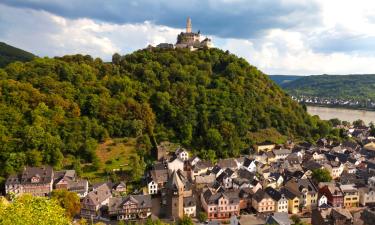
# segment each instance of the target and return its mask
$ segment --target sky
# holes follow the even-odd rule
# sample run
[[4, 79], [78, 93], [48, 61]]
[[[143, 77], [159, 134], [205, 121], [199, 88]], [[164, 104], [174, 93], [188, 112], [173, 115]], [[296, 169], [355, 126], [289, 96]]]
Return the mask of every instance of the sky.
[[375, 1], [371, 0], [177, 0], [18, 0], [0, 0], [0, 40], [14, 46], [24, 49], [42, 57], [62, 56], [68, 54], [88, 54], [109, 61], [113, 53], [127, 54], [145, 47], [149, 44], [155, 45], [162, 42], [175, 43], [177, 34], [184, 30], [187, 16], [191, 17], [194, 31], [200, 30], [203, 35], [211, 38], [215, 46], [244, 58], [267, 74], [305, 75], [318, 74], [362, 74], [375, 73]]

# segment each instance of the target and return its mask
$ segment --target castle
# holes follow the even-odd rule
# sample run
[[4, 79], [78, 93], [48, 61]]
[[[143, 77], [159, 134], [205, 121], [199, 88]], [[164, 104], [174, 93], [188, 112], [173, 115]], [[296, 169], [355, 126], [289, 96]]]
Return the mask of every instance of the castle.
[[187, 48], [191, 50], [192, 51], [199, 49], [207, 48], [211, 48], [212, 44], [211, 39], [207, 38], [206, 38], [201, 41], [200, 31], [196, 32], [198, 33], [192, 32], [192, 23], [190, 17], [187, 18], [186, 28], [186, 32], [181, 32], [177, 37], [177, 41], [175, 45], [167, 43], [161, 43], [156, 46], [158, 48], [170, 49], [175, 48]]

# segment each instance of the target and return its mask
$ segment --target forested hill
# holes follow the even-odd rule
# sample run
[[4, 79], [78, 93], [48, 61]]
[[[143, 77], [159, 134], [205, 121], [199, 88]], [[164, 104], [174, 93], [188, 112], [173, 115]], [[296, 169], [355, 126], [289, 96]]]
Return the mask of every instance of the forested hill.
[[375, 100], [375, 73], [370, 75], [321, 75], [307, 76], [287, 83], [283, 86], [287, 92], [292, 95], [301, 96], [301, 95], [318, 97], [331, 98], [348, 99], [365, 100], [370, 99]]
[[[108, 137], [142, 137], [143, 142], [168, 140], [180, 143], [196, 151], [202, 158], [208, 152], [219, 157], [237, 156], [241, 150], [249, 147], [263, 133], [266, 139], [278, 138], [285, 134], [291, 137], [316, 138], [327, 134], [327, 124], [308, 115], [301, 106], [290, 98], [272, 81], [260, 71], [243, 59], [218, 49], [202, 50], [191, 52], [184, 50], [156, 50], [141, 50], [125, 56], [113, 55], [113, 63], [105, 63], [99, 59], [93, 59], [89, 56], [77, 55], [51, 59], [45, 58], [38, 58], [26, 63], [15, 62], [0, 70], [0, 171], [2, 176], [19, 169], [24, 165], [39, 165], [45, 162], [60, 168], [64, 156], [79, 158], [83, 162], [96, 161], [95, 146]], [[140, 155], [149, 154], [148, 149]]]
[[10, 63], [17, 61], [25, 62], [30, 61], [36, 56], [31, 53], [27, 52], [23, 50], [6, 44], [7, 43], [1, 42], [0, 43], [0, 68], [2, 68], [9, 64]]
[[269, 75], [270, 78], [276, 83], [280, 86], [282, 87], [293, 81], [294, 81], [302, 77], [303, 76], [293, 75]]

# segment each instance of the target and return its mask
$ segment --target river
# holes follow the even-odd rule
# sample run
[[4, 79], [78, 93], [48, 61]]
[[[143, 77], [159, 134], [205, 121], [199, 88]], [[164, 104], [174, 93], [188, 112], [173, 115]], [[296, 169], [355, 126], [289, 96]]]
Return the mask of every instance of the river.
[[307, 111], [312, 115], [318, 115], [321, 119], [326, 120], [332, 119], [333, 118], [337, 118], [341, 120], [342, 121], [347, 121], [352, 122], [358, 119], [364, 120], [363, 121], [367, 124], [371, 122], [371, 121], [375, 122], [375, 111], [356, 110], [354, 109], [335, 108], [323, 107], [311, 106], [307, 106]]

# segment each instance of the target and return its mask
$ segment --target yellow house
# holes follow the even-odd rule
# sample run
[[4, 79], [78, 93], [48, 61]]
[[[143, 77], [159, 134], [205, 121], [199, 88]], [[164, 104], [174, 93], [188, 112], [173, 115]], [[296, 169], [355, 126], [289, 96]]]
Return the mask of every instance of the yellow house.
[[288, 181], [285, 186], [289, 190], [294, 194], [300, 198], [300, 206], [305, 209], [311, 209], [317, 207], [318, 199], [318, 191], [314, 184], [312, 183], [310, 179], [296, 179], [296, 178]]
[[353, 185], [355, 184], [348, 184], [344, 185], [340, 185], [340, 188], [344, 195], [344, 206], [345, 208], [358, 207], [359, 205], [359, 194], [358, 189]]
[[265, 152], [272, 151], [275, 147], [276, 145], [274, 143], [267, 141], [254, 145], [255, 152], [256, 151], [258, 153], [262, 151]]
[[285, 188], [283, 188], [279, 191], [283, 194], [284, 194], [288, 201], [288, 212], [291, 214], [295, 214], [299, 213], [299, 208], [300, 202], [299, 197], [292, 193], [292, 192]]

